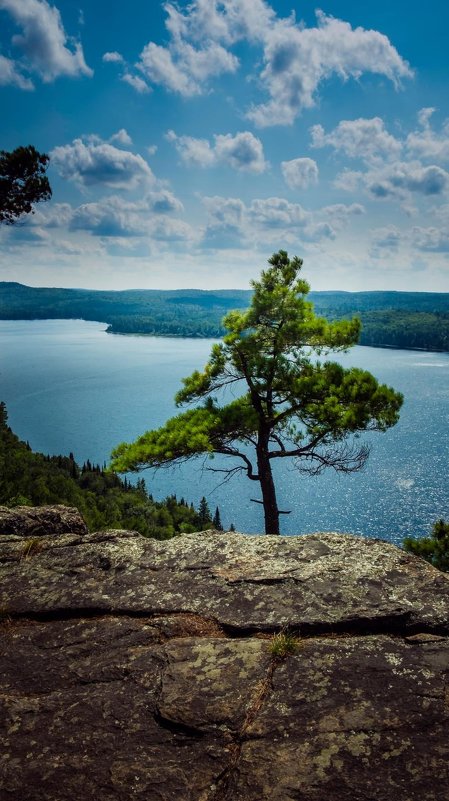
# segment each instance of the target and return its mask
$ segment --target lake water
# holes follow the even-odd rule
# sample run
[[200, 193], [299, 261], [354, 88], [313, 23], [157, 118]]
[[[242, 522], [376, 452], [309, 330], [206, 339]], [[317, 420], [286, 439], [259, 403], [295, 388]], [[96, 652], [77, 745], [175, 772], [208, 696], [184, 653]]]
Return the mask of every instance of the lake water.
[[[203, 366], [210, 352], [211, 340], [180, 339], [108, 335], [102, 322], [53, 321], [0, 321], [0, 399], [7, 403], [11, 428], [35, 450], [53, 454], [73, 452], [77, 461], [107, 462], [112, 448], [122, 441], [131, 441], [148, 429], [160, 426], [170, 416], [176, 413], [173, 398], [182, 377]], [[345, 365], [361, 366], [406, 395], [399, 425], [384, 434], [370, 434], [367, 438], [373, 448], [365, 471], [347, 476], [329, 471], [318, 477], [301, 476], [283, 459], [276, 472], [280, 508], [293, 510], [281, 520], [283, 533], [292, 534], [326, 530], [348, 532], [400, 542], [406, 534], [424, 535], [437, 517], [449, 517], [449, 354], [388, 350], [358, 347], [340, 358]], [[149, 489], [157, 499], [173, 493], [197, 504], [204, 494], [213, 510], [219, 505], [223, 523], [250, 533], [263, 532], [262, 509], [249, 499], [259, 497], [258, 485], [240, 476], [219, 487], [219, 478], [204, 469], [203, 460], [196, 460], [180, 468], [143, 473]]]

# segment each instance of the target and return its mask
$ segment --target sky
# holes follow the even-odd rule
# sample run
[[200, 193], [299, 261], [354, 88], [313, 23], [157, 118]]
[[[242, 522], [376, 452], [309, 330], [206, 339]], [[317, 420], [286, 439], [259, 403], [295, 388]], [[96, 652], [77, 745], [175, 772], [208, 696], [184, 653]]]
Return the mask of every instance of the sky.
[[323, 0], [319, 6], [306, 0], [197, 0], [173, 2], [154, 0], [47, 0], [0, 0], [0, 149], [8, 151], [29, 143], [50, 156], [49, 177], [54, 196], [17, 224], [0, 228], [0, 279], [32, 285], [113, 289], [136, 288], [246, 288], [279, 248], [304, 259], [304, 275], [315, 290], [398, 290], [449, 291], [449, 54], [447, 48], [449, 4], [443, 0]]

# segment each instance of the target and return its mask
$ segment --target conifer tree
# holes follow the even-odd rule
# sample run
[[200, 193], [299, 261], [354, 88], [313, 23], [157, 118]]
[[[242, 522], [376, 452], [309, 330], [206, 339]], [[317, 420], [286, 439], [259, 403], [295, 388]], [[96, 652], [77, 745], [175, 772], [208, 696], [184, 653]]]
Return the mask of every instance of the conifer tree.
[[201, 499], [198, 510], [199, 522], [202, 528], [205, 528], [211, 524], [212, 520], [210, 509], [207, 502], [206, 498], [203, 496]]
[[222, 526], [219, 508], [217, 505], [214, 515], [213, 520], [213, 525], [216, 530], [221, 531], [223, 530], [223, 526]]
[[[134, 443], [119, 445], [113, 453], [112, 468], [119, 472], [179, 463], [199, 454], [222, 454], [232, 459], [227, 475], [243, 472], [252, 481], [260, 484], [264, 513], [266, 534], [280, 534], [279, 517], [283, 512], [278, 507], [272, 468], [273, 460], [290, 458], [301, 473], [317, 474], [328, 467], [344, 474], [360, 470], [367, 460], [370, 449], [357, 438], [364, 431], [385, 431], [398, 421], [403, 395], [380, 383], [368, 372], [358, 368], [345, 369], [340, 364], [325, 359], [331, 353], [346, 351], [358, 341], [361, 323], [357, 318], [332, 322], [316, 316], [307, 297], [310, 287], [300, 276], [302, 260], [281, 250], [270, 258], [268, 267], [252, 285], [254, 290], [248, 311], [232, 311], [223, 320], [227, 333], [221, 343], [214, 345], [208, 362], [202, 372], [197, 371], [183, 380], [184, 386], [176, 395], [177, 405], [194, 401], [200, 405], [171, 419], [160, 429], [147, 432]], [[243, 386], [243, 395], [224, 405], [218, 405], [217, 394], [230, 385]]]

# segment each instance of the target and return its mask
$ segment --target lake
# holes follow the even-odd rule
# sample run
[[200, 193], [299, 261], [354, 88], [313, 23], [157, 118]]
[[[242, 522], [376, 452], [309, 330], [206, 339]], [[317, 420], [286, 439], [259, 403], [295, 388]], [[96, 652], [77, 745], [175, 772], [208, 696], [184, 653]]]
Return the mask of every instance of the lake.
[[[73, 452], [77, 461], [107, 462], [112, 448], [122, 441], [131, 441], [146, 430], [157, 427], [177, 411], [172, 398], [180, 386], [180, 379], [203, 366], [210, 352], [211, 340], [106, 335], [104, 323], [53, 320], [49, 321], [0, 321], [0, 400], [6, 401], [11, 427], [20, 438], [28, 440], [33, 450], [54, 454]], [[345, 365], [361, 366], [406, 395], [399, 425], [384, 434], [366, 435], [372, 449], [365, 471], [345, 477], [330, 471], [317, 477], [300, 476], [286, 460], [275, 466], [280, 508], [292, 511], [280, 521], [285, 535], [321, 531], [339, 531], [383, 538], [399, 544], [405, 535], [424, 535], [437, 517], [449, 517], [449, 354], [378, 349], [358, 347], [338, 359]], [[218, 504], [225, 527], [232, 522], [238, 530], [254, 533], [263, 531], [262, 509], [249, 499], [259, 496], [258, 485], [240, 476], [218, 487], [220, 479], [206, 470], [202, 458], [176, 469], [143, 472], [149, 490], [158, 500], [173, 493], [197, 504], [204, 494], [213, 512]]]

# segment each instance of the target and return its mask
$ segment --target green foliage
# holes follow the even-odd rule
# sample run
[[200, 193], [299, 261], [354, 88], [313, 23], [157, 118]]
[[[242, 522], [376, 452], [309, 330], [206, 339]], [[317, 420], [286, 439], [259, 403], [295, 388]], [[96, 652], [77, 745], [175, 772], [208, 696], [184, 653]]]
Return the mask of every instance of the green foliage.
[[214, 515], [212, 523], [214, 529], [218, 531], [222, 531], [223, 530], [223, 526], [221, 520], [220, 512], [218, 507], [217, 505]]
[[284, 659], [289, 655], [295, 654], [299, 646], [299, 639], [292, 634], [285, 631], [282, 631], [274, 635], [270, 643], [270, 654], [277, 659]]
[[[222, 323], [223, 315], [231, 309], [247, 309], [251, 302], [252, 292], [248, 290], [216, 290], [212, 291], [192, 290], [142, 290], [108, 291], [29, 287], [13, 282], [0, 282], [0, 319], [71, 319], [100, 320], [108, 323], [108, 332], [179, 337], [221, 337], [227, 332]], [[338, 320], [357, 313], [362, 323], [360, 343], [364, 345], [449, 351], [449, 293], [369, 292], [334, 292], [311, 292], [309, 298], [313, 301], [316, 313], [330, 320]]]
[[204, 530], [211, 527], [212, 523], [212, 518], [210, 509], [206, 499], [203, 495], [200, 502], [198, 511], [198, 515], [200, 523], [202, 530]]
[[[333, 352], [345, 351], [359, 340], [360, 326], [359, 318], [331, 322], [315, 315], [312, 303], [307, 300], [309, 286], [300, 276], [302, 261], [295, 256], [291, 261], [284, 250], [273, 255], [259, 281], [253, 281], [252, 303], [247, 311], [230, 311], [222, 321], [227, 332], [222, 342], [214, 345], [207, 365], [183, 380], [184, 387], [176, 394], [177, 405], [194, 402], [201, 404], [171, 419], [160, 429], [147, 432], [134, 443], [119, 445], [112, 454], [112, 469], [121, 472], [169, 465], [199, 454], [234, 456], [234, 465], [228, 472], [244, 471], [249, 479], [261, 483], [266, 533], [279, 534], [279, 515], [271, 467], [272, 459], [292, 457], [300, 471], [315, 474], [329, 466], [342, 473], [360, 469], [366, 461], [369, 449], [347, 439], [364, 431], [384, 431], [397, 422], [403, 397], [387, 386], [379, 384], [371, 374], [361, 369], [346, 369], [334, 362], [316, 360]], [[227, 405], [219, 405], [216, 395], [224, 388], [236, 384], [245, 392]]]
[[[167, 539], [184, 532], [200, 531], [205, 527], [199, 513], [183, 499], [179, 501], [172, 495], [163, 502], [156, 502], [148, 494], [143, 479], [139, 479], [136, 486], [88, 461], [80, 468], [74, 460], [72, 455], [51, 457], [32, 452], [27, 444], [19, 440], [9, 427], [5, 403], [0, 403], [0, 504], [11, 506], [60, 503], [77, 507], [91, 530], [109, 528], [124, 528], [138, 531], [143, 535], [159, 539]], [[38, 552], [43, 544], [38, 537], [25, 542], [23, 557], [27, 558]]]
[[426, 537], [419, 539], [409, 538], [405, 538], [403, 542], [404, 548], [407, 551], [421, 557], [440, 570], [445, 572], [449, 572], [449, 524], [441, 519], [434, 523], [430, 537]]
[[49, 199], [52, 193], [48, 179], [45, 174], [49, 160], [47, 155], [39, 153], [32, 145], [25, 147], [19, 147], [11, 152], [0, 150], [0, 223], [13, 224], [22, 215], [32, 212], [34, 203]]

